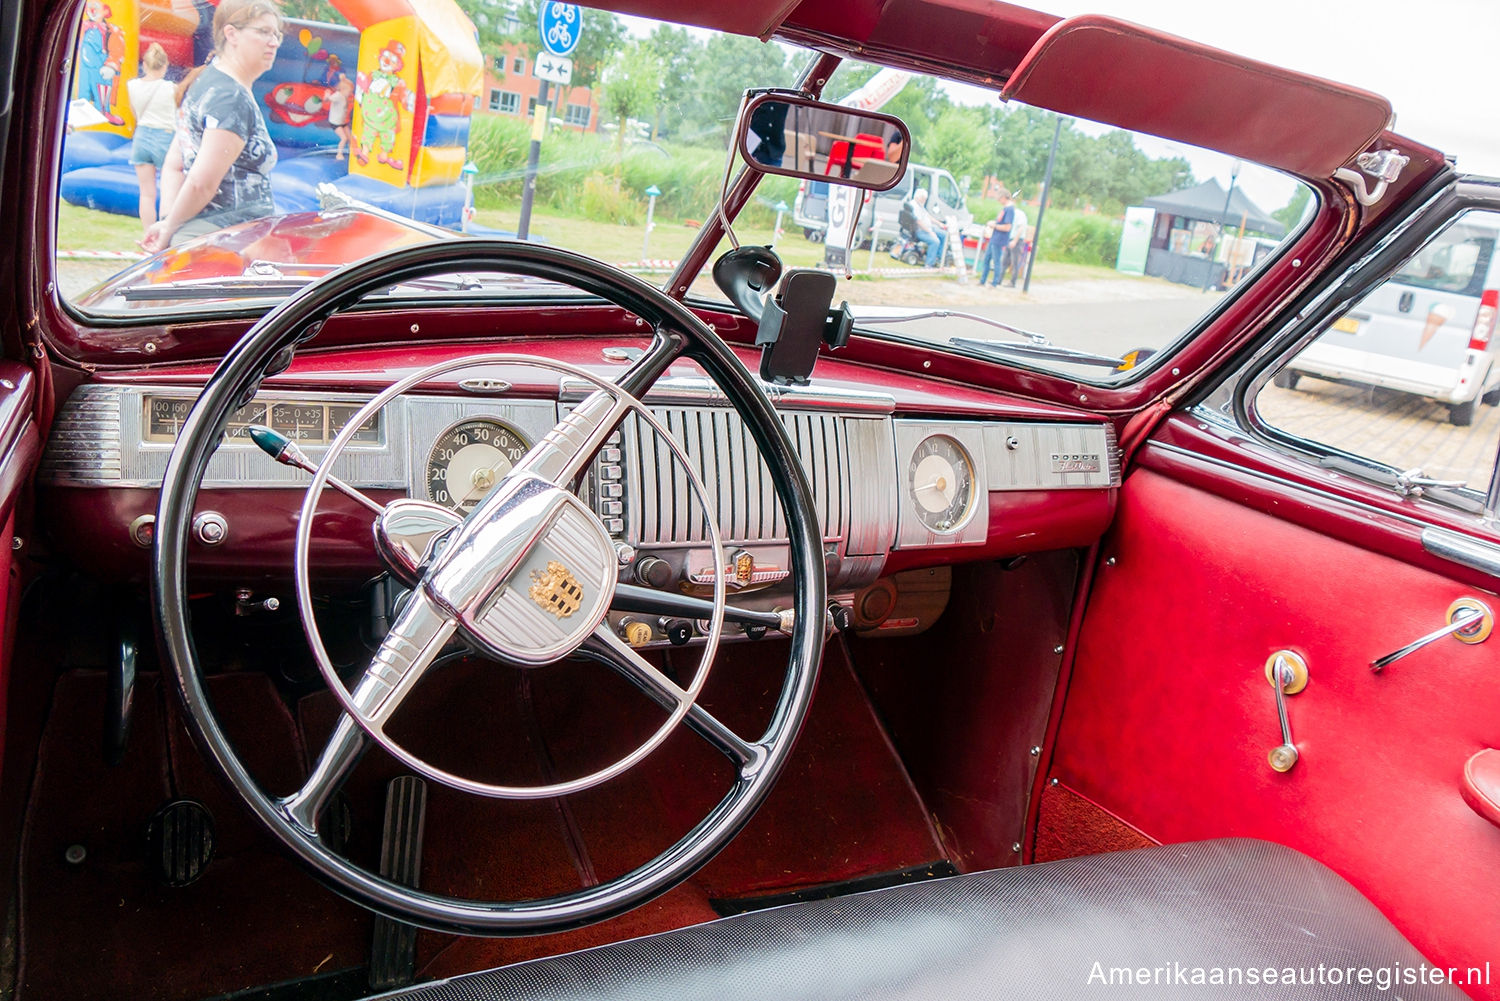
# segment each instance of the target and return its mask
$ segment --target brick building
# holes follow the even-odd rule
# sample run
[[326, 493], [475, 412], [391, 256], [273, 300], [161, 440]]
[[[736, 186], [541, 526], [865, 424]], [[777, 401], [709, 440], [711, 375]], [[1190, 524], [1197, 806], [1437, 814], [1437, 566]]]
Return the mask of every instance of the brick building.
[[[482, 112], [530, 119], [542, 84], [533, 74], [536, 51], [531, 46], [515, 43], [508, 44], [487, 50], [484, 78], [484, 92], [478, 110]], [[589, 87], [559, 87], [554, 83], [549, 89], [549, 97], [563, 126], [594, 133], [599, 127], [600, 113], [597, 101]]]

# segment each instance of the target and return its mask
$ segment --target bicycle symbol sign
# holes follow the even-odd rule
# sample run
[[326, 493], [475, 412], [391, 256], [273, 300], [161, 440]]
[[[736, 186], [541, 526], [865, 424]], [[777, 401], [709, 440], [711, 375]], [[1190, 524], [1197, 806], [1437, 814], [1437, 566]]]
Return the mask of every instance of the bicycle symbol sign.
[[581, 12], [576, 4], [544, 0], [540, 7], [539, 27], [543, 47], [555, 56], [567, 56], [576, 48], [581, 34], [582, 22]]

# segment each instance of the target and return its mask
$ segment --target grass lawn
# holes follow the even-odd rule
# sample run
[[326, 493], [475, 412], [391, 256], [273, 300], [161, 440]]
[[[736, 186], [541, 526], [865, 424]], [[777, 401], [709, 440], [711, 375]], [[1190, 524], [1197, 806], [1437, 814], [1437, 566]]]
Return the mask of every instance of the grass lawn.
[[[531, 232], [552, 244], [582, 252], [614, 265], [642, 260], [643, 227], [595, 222], [543, 212], [533, 213]], [[860, 276], [839, 294], [865, 305], [942, 305], [946, 298], [954, 306], [979, 293], [963, 294], [953, 281], [934, 272], [897, 277]], [[141, 232], [138, 219], [64, 204], [59, 209], [59, 250], [136, 251]], [[1110, 268], [1062, 262], [1037, 261], [1033, 272], [1033, 295], [1042, 286], [1084, 282], [1159, 282], [1122, 274]], [[658, 222], [651, 233], [644, 257], [657, 260], [679, 260], [699, 231], [682, 223]], [[807, 241], [787, 218], [778, 251], [787, 267], [813, 267], [823, 261], [824, 246]], [[518, 210], [480, 210], [476, 219], [485, 226], [514, 232], [518, 222]], [[765, 244], [772, 239], [769, 227], [751, 227], [735, 230], [742, 244]], [[695, 291], [719, 297], [706, 272], [695, 283]], [[875, 267], [900, 266], [885, 254], [874, 254]], [[855, 251], [855, 267], [866, 267], [870, 259], [868, 251]], [[103, 277], [89, 271], [79, 289]], [[729, 249], [728, 241], [721, 242], [718, 253]], [[90, 262], [66, 262], [72, 267], [81, 267]], [[104, 270], [112, 273], [119, 265], [107, 265]]]

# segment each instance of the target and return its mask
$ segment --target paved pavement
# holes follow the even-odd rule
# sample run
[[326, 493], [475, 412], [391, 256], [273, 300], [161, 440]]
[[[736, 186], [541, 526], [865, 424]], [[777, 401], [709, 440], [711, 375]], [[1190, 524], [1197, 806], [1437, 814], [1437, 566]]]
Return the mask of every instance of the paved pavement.
[[1447, 407], [1414, 396], [1368, 387], [1352, 387], [1303, 376], [1294, 390], [1268, 385], [1257, 400], [1257, 408], [1267, 423], [1299, 436], [1316, 440], [1405, 469], [1418, 468], [1434, 478], [1460, 480], [1481, 491], [1487, 488], [1500, 438], [1500, 408], [1479, 405], [1472, 427], [1458, 427], [1448, 423]]

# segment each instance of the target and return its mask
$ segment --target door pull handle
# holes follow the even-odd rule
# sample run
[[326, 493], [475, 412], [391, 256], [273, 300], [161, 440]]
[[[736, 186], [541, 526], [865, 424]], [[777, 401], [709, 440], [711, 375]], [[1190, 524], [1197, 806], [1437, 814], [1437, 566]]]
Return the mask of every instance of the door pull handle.
[[1309, 676], [1306, 662], [1301, 656], [1291, 650], [1282, 650], [1272, 654], [1265, 664], [1265, 675], [1275, 691], [1275, 702], [1282, 743], [1269, 751], [1267, 757], [1270, 767], [1275, 771], [1285, 773], [1295, 766], [1299, 758], [1299, 751], [1292, 737], [1287, 710], [1286, 698], [1302, 691], [1306, 686]]
[[1378, 673], [1391, 664], [1438, 640], [1450, 635], [1465, 644], [1476, 644], [1484, 641], [1491, 633], [1494, 622], [1493, 614], [1485, 603], [1475, 598], [1464, 597], [1454, 601], [1447, 611], [1447, 624], [1395, 651], [1370, 662], [1371, 670]]

